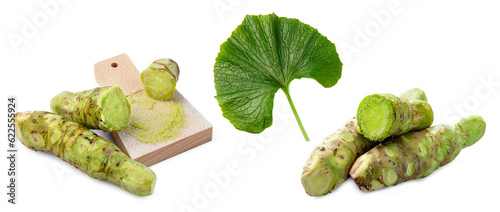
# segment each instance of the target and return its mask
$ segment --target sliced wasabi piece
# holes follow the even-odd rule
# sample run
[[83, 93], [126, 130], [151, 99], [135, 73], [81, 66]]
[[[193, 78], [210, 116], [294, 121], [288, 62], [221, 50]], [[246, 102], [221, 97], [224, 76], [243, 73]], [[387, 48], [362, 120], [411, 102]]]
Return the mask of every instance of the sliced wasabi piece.
[[391, 94], [375, 94], [365, 97], [360, 104], [357, 111], [358, 127], [358, 132], [370, 140], [377, 141], [381, 141], [389, 137], [393, 137], [405, 134], [411, 131], [421, 130], [431, 126], [433, 121], [433, 112], [431, 106], [427, 103], [427, 99], [424, 92], [419, 89], [410, 89], [399, 97]]
[[180, 71], [177, 63], [170, 59], [160, 59], [153, 62], [147, 69], [143, 71], [141, 75], [141, 79], [144, 85], [146, 91], [148, 95], [152, 98], [159, 100], [166, 100], [170, 98], [174, 94], [177, 81], [178, 81]]

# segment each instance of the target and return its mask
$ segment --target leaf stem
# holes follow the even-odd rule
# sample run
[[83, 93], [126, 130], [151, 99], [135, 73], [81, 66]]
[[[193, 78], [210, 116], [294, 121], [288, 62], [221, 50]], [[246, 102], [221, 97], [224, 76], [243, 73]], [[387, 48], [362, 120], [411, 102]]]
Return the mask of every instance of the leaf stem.
[[306, 141], [310, 141], [310, 140], [305, 130], [298, 114], [291, 98], [289, 93], [289, 89], [287, 88], [283, 89], [284, 92], [290, 105], [295, 117], [298, 124], [304, 137]]

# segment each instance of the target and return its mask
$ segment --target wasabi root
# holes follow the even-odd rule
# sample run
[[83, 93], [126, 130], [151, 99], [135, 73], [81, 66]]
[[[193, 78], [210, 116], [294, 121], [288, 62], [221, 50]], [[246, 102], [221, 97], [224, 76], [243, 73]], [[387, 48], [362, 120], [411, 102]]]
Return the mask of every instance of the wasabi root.
[[166, 100], [170, 98], [174, 94], [177, 81], [179, 77], [180, 71], [177, 63], [170, 59], [160, 59], [153, 62], [147, 69], [143, 71], [141, 75], [141, 79], [144, 85], [146, 91], [148, 95], [152, 98], [159, 100]]
[[77, 123], [66, 120], [63, 116], [58, 115], [47, 112], [21, 112], [15, 114], [15, 119], [16, 127], [15, 132], [18, 139], [27, 147], [33, 150], [50, 152], [92, 177], [100, 180], [107, 181], [119, 186], [129, 192], [139, 196], [143, 196], [152, 195], [156, 180], [156, 176], [154, 172], [144, 165], [129, 158], [115, 145]]
[[76, 122], [90, 129], [100, 129], [109, 132], [116, 132], [121, 131], [131, 123], [131, 113], [130, 106], [126, 97], [119, 86], [113, 86], [111, 87], [102, 87], [75, 93], [71, 92], [65, 91], [56, 96], [52, 99], [50, 104], [52, 112], [60, 115], [71, 121]]
[[419, 89], [410, 89], [399, 97], [389, 94], [375, 94], [365, 97], [360, 104], [357, 111], [358, 127], [358, 132], [370, 140], [377, 141], [382, 141], [387, 138], [402, 135], [412, 131], [421, 130], [431, 126], [433, 121], [433, 112], [431, 106], [427, 103], [427, 99], [424, 92]]
[[447, 164], [454, 160], [463, 148], [469, 147], [481, 139], [485, 132], [486, 124], [481, 116], [470, 116], [460, 120], [456, 125], [439, 125], [416, 132], [412, 132], [390, 140], [383, 144], [372, 149], [357, 159], [350, 170], [350, 174], [358, 186], [363, 191], [371, 191], [385, 187], [392, 186], [413, 179], [426, 177], [438, 168]]
[[334, 133], [324, 139], [312, 152], [303, 169], [301, 181], [305, 191], [311, 196], [319, 196], [324, 195], [336, 188], [348, 178], [348, 173], [352, 165], [357, 157], [374, 147], [378, 142], [371, 141], [365, 138], [357, 132], [357, 120], [354, 118], [345, 123], [345, 125]]

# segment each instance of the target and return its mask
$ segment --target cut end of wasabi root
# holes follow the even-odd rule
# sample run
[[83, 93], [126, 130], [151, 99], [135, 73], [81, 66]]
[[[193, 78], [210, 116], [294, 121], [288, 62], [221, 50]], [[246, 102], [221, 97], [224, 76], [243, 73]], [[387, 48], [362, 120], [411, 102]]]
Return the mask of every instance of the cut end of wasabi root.
[[80, 124], [90, 129], [100, 129], [109, 132], [116, 132], [121, 131], [131, 123], [131, 112], [129, 103], [125, 95], [119, 86], [111, 86], [109, 87], [100, 87], [75, 93], [71, 92], [65, 91], [52, 98], [50, 105], [52, 112], [62, 116], [67, 119]]
[[[386, 138], [386, 132], [390, 131], [391, 128], [394, 121], [394, 110], [393, 106], [389, 100], [378, 94], [374, 94], [366, 97], [363, 99], [359, 106], [357, 114], [358, 120], [358, 131], [362, 134], [367, 138], [374, 141], [380, 141]], [[358, 118], [360, 117], [367, 117], [365, 118]]]
[[160, 59], [153, 62], [147, 69], [143, 71], [141, 75], [141, 79], [144, 85], [146, 91], [148, 95], [152, 98], [159, 100], [166, 100], [170, 98], [174, 94], [177, 81], [178, 81], [180, 71], [178, 66], [176, 62], [170, 59]]
[[120, 131], [126, 128], [130, 124], [131, 120], [131, 110], [127, 98], [122, 91], [119, 86], [114, 86], [109, 89], [105, 90], [102, 94], [100, 99], [98, 100], [98, 104], [102, 106], [102, 110], [100, 119], [99, 124], [101, 129], [105, 129], [105, 131], [111, 132]]
[[365, 97], [360, 104], [357, 111], [358, 127], [358, 132], [367, 138], [374, 141], [382, 141], [387, 138], [402, 135], [412, 131], [416, 131], [431, 127], [433, 120], [433, 110], [427, 102], [427, 98], [422, 90], [415, 88], [407, 91], [399, 97], [388, 93], [382, 94], [375, 94]]

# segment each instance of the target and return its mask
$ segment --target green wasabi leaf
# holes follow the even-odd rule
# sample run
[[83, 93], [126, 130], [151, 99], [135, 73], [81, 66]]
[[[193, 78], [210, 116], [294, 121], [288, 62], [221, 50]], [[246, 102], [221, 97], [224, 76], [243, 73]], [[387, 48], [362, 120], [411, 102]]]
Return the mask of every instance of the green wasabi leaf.
[[227, 41], [222, 44], [214, 66], [215, 86], [217, 93], [216, 98], [224, 115], [233, 125], [237, 129], [253, 133], [259, 133], [273, 124], [272, 114], [274, 95], [280, 88], [284, 92], [291, 106], [305, 139], [309, 140], [294, 106], [289, 93], [289, 86], [292, 80], [303, 78], [313, 78], [324, 87], [333, 87], [341, 77], [342, 64], [336, 51], [335, 45], [322, 35], [314, 28], [295, 19], [279, 17], [273, 13], [268, 15], [247, 15], [242, 24], [237, 27]]

